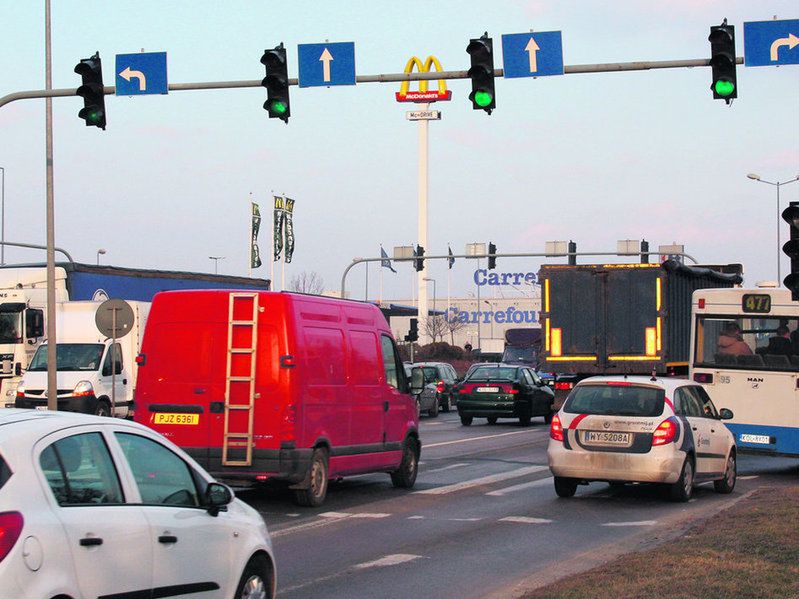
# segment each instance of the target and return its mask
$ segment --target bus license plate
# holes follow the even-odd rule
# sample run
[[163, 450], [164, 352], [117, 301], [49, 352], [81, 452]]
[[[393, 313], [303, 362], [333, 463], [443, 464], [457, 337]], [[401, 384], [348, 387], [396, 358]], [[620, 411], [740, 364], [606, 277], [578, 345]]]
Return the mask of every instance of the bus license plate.
[[746, 433], [740, 435], [740, 442], [744, 443], [763, 444], [767, 445], [771, 444], [771, 438], [767, 435], [745, 434]]
[[631, 443], [632, 437], [631, 433], [608, 432], [600, 431], [585, 431], [583, 437], [584, 442], [587, 444], [621, 446], [629, 446]]
[[192, 425], [197, 425], [199, 422], [199, 414], [189, 413], [156, 413], [155, 415], [154, 424]]

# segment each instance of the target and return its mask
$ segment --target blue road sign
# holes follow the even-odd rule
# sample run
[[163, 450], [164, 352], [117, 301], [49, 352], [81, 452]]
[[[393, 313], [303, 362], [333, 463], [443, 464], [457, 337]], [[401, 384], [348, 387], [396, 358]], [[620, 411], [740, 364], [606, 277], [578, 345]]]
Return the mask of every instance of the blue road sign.
[[166, 52], [155, 52], [153, 53], [121, 54], [116, 55], [115, 83], [116, 89], [115, 95], [120, 96], [164, 94], [168, 94], [167, 67]]
[[513, 34], [502, 34], [503, 63], [504, 77], [509, 78], [547, 76], [552, 75], [562, 75], [564, 72], [562, 50], [562, 39], [560, 30], [550, 32], [544, 32]]
[[298, 48], [299, 68], [299, 87], [346, 85], [356, 85], [354, 42], [335, 43], [300, 44]]
[[772, 21], [744, 22], [744, 46], [745, 66], [773, 66], [791, 64], [799, 64], [799, 20], [776, 20]]

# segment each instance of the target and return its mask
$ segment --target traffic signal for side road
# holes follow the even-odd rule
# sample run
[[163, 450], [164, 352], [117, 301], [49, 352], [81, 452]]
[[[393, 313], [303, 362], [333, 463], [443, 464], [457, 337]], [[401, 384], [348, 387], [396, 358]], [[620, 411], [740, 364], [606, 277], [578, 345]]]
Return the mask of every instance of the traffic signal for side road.
[[472, 85], [472, 91], [469, 97], [475, 110], [485, 110], [489, 115], [495, 107], [495, 89], [493, 43], [491, 39], [486, 32], [482, 37], [470, 40], [466, 50], [471, 58], [471, 67], [468, 72]]
[[782, 218], [789, 224], [790, 230], [790, 238], [783, 246], [783, 252], [790, 258], [791, 266], [790, 272], [783, 281], [786, 288], [790, 290], [792, 295], [792, 300], [799, 301], [799, 202], [790, 202], [789, 206], [782, 212]]
[[712, 83], [711, 88], [714, 99], [724, 99], [728, 105], [737, 96], [737, 82], [734, 26], [728, 24], [725, 18], [721, 26], [711, 26], [709, 38], [711, 45], [711, 57], [710, 62], [712, 70]]
[[496, 245], [489, 241], [488, 248], [488, 269], [496, 269], [496, 256], [493, 254], [496, 254]]
[[418, 318], [411, 318], [410, 321], [409, 332], [405, 337], [405, 341], [414, 342], [418, 341]]
[[105, 130], [106, 126], [106, 120], [101, 60], [98, 51], [94, 56], [83, 59], [75, 66], [74, 72], [82, 76], [82, 84], [77, 90], [77, 95], [84, 98], [84, 108], [79, 111], [78, 116], [85, 121], [86, 126], [95, 126]]
[[414, 262], [414, 267], [416, 271], [422, 271], [424, 267], [424, 251], [425, 251], [423, 247], [417, 244], [416, 248]]
[[261, 62], [265, 66], [266, 76], [262, 81], [262, 85], [267, 89], [267, 100], [263, 106], [268, 112], [269, 118], [278, 118], [287, 123], [290, 116], [289, 87], [287, 68], [287, 55], [282, 42], [279, 46], [264, 51]]

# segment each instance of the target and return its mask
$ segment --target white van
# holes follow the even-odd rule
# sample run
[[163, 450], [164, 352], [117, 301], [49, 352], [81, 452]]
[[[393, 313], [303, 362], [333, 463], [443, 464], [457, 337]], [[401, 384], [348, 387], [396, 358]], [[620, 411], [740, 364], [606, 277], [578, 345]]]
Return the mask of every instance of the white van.
[[[136, 356], [139, 352], [145, 324], [150, 307], [150, 302], [127, 302], [133, 312], [133, 322], [124, 335], [116, 339], [115, 343], [97, 328], [96, 313], [103, 302], [76, 301], [59, 303], [56, 311], [57, 361], [57, 410], [123, 417], [131, 417], [137, 372]], [[38, 349], [17, 389], [15, 407], [24, 408], [47, 409], [47, 363], [48, 343], [44, 342]]]

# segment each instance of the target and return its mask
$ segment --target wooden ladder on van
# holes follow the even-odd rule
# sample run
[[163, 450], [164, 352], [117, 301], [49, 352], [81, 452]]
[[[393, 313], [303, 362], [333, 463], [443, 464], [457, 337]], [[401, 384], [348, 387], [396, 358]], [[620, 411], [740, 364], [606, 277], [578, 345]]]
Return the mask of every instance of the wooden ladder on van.
[[[229, 308], [225, 393], [225, 409], [222, 466], [252, 466], [252, 460], [257, 336], [258, 312], [258, 293], [231, 292], [229, 296]], [[242, 320], [242, 312], [249, 314], [248, 303], [252, 304], [251, 318]], [[243, 419], [236, 414], [246, 411], [246, 427], [242, 424]], [[243, 457], [240, 448], [246, 448]], [[237, 366], [234, 373], [234, 361]], [[249, 373], [243, 375], [242, 370]]]

